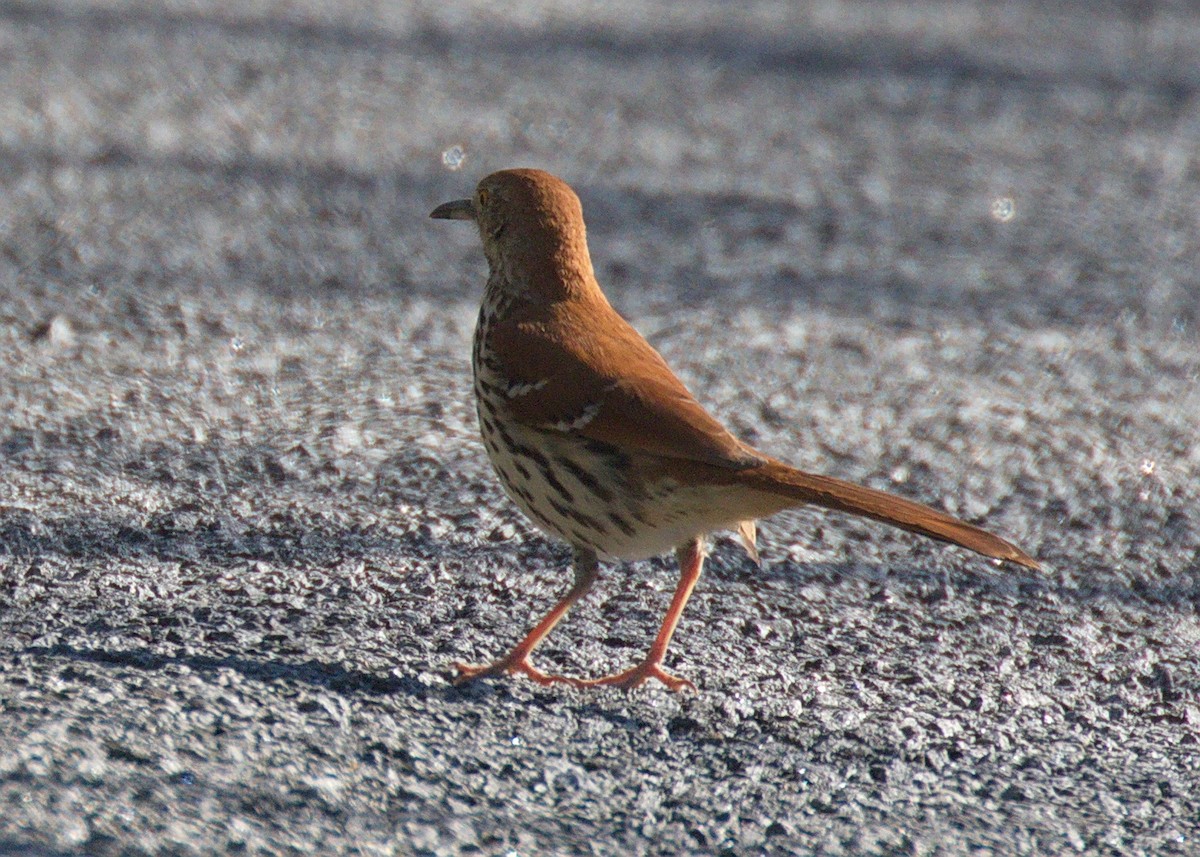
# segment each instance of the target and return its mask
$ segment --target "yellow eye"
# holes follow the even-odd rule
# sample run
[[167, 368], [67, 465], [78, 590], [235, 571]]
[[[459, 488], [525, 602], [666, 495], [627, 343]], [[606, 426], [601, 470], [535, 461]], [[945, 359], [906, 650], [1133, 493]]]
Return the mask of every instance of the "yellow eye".
[[489, 192], [485, 189], [479, 189], [477, 195], [479, 207], [484, 207], [488, 204], [490, 196]]

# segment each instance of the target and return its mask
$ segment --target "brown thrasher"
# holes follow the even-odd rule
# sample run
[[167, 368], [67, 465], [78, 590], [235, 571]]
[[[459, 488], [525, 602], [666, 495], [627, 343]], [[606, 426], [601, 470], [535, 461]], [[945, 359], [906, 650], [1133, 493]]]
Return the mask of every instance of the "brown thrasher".
[[[706, 533], [736, 527], [754, 557], [755, 520], [803, 503], [856, 514], [1037, 570], [1039, 563], [1006, 540], [923, 504], [836, 479], [799, 471], [739, 441], [699, 404], [651, 345], [610, 306], [593, 275], [580, 201], [566, 182], [534, 168], [494, 172], [480, 181], [472, 198], [440, 204], [429, 216], [477, 223], [490, 271], [474, 336], [472, 362], [478, 417], [486, 450], [508, 496], [542, 529], [573, 546], [575, 582], [568, 592], [510, 653], [489, 665], [455, 664], [461, 683], [484, 676], [521, 672], [540, 684], [637, 686], [654, 677], [673, 690], [695, 686], [664, 671], [662, 661], [680, 616], [702, 570]], [[672, 550], [676, 553], [682, 573], [665, 619], [644, 661], [625, 672], [589, 680], [544, 674], [531, 664], [530, 653], [597, 580], [599, 559], [634, 560]]]

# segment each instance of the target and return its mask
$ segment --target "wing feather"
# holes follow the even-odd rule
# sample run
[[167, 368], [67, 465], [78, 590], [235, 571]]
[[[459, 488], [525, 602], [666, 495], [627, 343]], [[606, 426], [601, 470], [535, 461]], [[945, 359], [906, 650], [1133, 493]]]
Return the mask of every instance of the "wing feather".
[[[493, 324], [488, 335], [498, 368], [518, 394], [510, 396], [506, 405], [515, 419], [531, 427], [572, 434], [632, 451], [740, 470], [763, 463], [764, 459], [730, 433], [706, 411], [668, 367], [659, 353], [610, 307], [603, 307], [611, 317], [601, 320], [580, 312], [552, 312], [547, 323], [511, 319]], [[592, 317], [595, 323], [584, 330], [575, 319]]]

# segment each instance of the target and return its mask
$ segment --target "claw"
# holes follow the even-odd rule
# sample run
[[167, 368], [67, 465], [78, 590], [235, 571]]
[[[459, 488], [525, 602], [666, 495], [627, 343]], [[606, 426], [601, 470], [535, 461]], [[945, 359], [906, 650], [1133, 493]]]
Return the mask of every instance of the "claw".
[[567, 676], [547, 674], [534, 667], [526, 656], [518, 658], [503, 658], [488, 665], [476, 665], [456, 662], [452, 665], [460, 674], [454, 681], [454, 685], [462, 685], [481, 678], [506, 674], [523, 674], [540, 685], [547, 686], [561, 683], [581, 687], [581, 680]]
[[627, 690], [631, 690], [640, 686], [650, 679], [655, 679], [661, 682], [674, 692], [686, 689], [696, 692], [697, 688], [691, 681], [672, 675], [663, 670], [660, 664], [651, 662], [644, 662], [628, 670], [611, 675], [589, 680], [572, 680], [576, 687], [612, 686]]

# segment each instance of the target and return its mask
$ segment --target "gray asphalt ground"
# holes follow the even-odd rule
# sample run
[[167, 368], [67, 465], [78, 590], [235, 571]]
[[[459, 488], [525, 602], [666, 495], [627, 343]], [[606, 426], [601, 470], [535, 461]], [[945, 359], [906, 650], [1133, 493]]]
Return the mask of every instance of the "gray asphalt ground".
[[[1200, 853], [1200, 50], [1200, 10], [1192, 3], [1075, 2], [454, 4], [0, 2], [0, 855], [565, 854], [1183, 855]], [[801, 510], [764, 523], [761, 570], [722, 535], [667, 660], [699, 693], [548, 690], [517, 679], [453, 688], [449, 663], [500, 655], [568, 585], [568, 552], [533, 529], [500, 493], [477, 438], [469, 386], [469, 343], [485, 267], [471, 227], [426, 218], [494, 168], [525, 165], [562, 174], [582, 195], [598, 274], [614, 302], [739, 435], [796, 465], [900, 492], [995, 528], [1046, 562], [1044, 574], [1010, 568], [872, 524]], [[616, 565], [540, 651], [541, 666], [587, 676], [631, 665], [647, 648], [675, 581], [670, 561]]]

